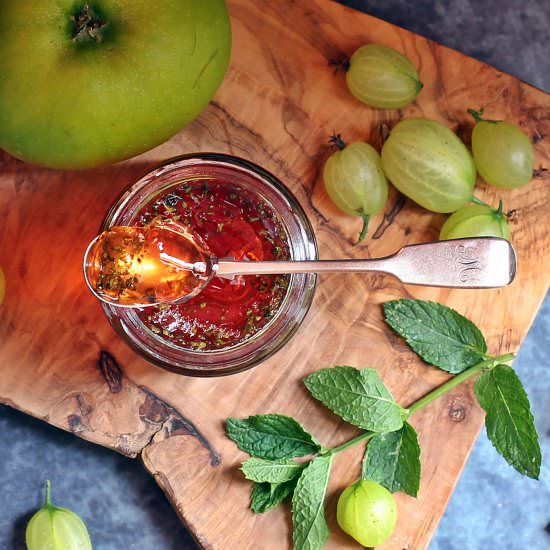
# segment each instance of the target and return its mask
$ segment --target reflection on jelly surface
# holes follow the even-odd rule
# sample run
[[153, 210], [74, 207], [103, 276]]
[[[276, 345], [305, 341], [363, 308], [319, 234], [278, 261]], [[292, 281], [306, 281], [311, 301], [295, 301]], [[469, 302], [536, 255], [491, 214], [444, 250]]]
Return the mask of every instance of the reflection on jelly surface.
[[[147, 225], [160, 216], [166, 220], [173, 220], [187, 226], [202, 238], [212, 255], [220, 259], [230, 257], [236, 260], [248, 260], [252, 261], [289, 259], [289, 247], [284, 229], [272, 210], [260, 196], [223, 181], [203, 182], [198, 181], [174, 186], [158, 196], [141, 211], [136, 219], [136, 225]], [[247, 339], [266, 325], [273, 317], [280, 305], [288, 288], [289, 277], [278, 275], [238, 276], [230, 280], [215, 277], [202, 292], [184, 304], [163, 304], [142, 309], [138, 314], [143, 323], [154, 333], [173, 344], [186, 349], [201, 350], [211, 350], [229, 347]]]

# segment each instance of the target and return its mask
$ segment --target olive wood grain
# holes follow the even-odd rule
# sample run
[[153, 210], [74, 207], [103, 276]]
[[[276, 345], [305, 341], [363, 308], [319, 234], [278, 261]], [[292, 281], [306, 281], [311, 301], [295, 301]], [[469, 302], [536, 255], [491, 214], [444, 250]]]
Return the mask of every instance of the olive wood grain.
[[[266, 2], [229, 0], [234, 36], [230, 70], [214, 101], [197, 120], [163, 146], [128, 162], [85, 172], [54, 171], [32, 166], [0, 153], [0, 262], [7, 275], [7, 292], [0, 314], [0, 401], [94, 442], [142, 460], [203, 548], [280, 550], [291, 546], [289, 506], [283, 506], [264, 515], [253, 515], [248, 508], [250, 486], [237, 469], [244, 456], [224, 434], [224, 418], [276, 411], [296, 417], [327, 446], [338, 444], [357, 433], [308, 396], [301, 379], [318, 368], [338, 364], [375, 367], [400, 403], [406, 405], [447, 379], [447, 374], [423, 364], [383, 322], [380, 303], [405, 296], [439, 301], [460, 310], [482, 328], [492, 353], [516, 352], [548, 288], [550, 269], [550, 230], [547, 218], [549, 172], [544, 172], [527, 187], [502, 192], [478, 182], [478, 197], [495, 205], [500, 197], [516, 213], [511, 235], [518, 255], [517, 279], [510, 287], [494, 290], [454, 290], [404, 286], [394, 279], [383, 275], [324, 275], [307, 319], [288, 346], [256, 369], [222, 379], [191, 379], [156, 369], [135, 355], [112, 331], [99, 305], [85, 287], [81, 271], [82, 254], [119, 191], [155, 163], [180, 153], [207, 150], [231, 153], [250, 159], [276, 174], [293, 190], [315, 227], [322, 257], [360, 258], [388, 255], [405, 245], [435, 240], [445, 216], [430, 213], [393, 194], [386, 210], [371, 221], [371, 232], [363, 244], [353, 247], [362, 220], [339, 213], [324, 193], [319, 171], [329, 151], [328, 136], [336, 130], [348, 141], [367, 140], [378, 148], [390, 128], [403, 117], [427, 117], [443, 121], [468, 142], [472, 124], [465, 109], [484, 107], [488, 116], [519, 124], [535, 143], [537, 166], [550, 166], [550, 96], [484, 64], [394, 26], [324, 0]], [[382, 549], [426, 549], [481, 426], [483, 416], [467, 383], [413, 416], [422, 449], [423, 476], [417, 500], [398, 493], [399, 517], [397, 529]], [[418, 68], [425, 86], [415, 103], [400, 111], [372, 110], [357, 102], [346, 90], [343, 74], [336, 74], [327, 62], [349, 56], [356, 47], [371, 41], [392, 46], [405, 53]], [[357, 548], [356, 544], [335, 527], [335, 504], [339, 491], [358, 476], [362, 449], [356, 447], [336, 457], [326, 503], [332, 534], [327, 548]]]

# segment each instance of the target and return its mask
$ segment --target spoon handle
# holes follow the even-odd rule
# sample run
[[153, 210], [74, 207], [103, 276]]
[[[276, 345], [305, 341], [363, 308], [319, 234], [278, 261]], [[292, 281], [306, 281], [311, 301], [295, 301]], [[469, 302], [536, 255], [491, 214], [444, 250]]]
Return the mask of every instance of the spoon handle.
[[379, 272], [393, 275], [406, 284], [455, 288], [494, 288], [508, 285], [514, 279], [516, 271], [516, 255], [513, 246], [506, 240], [493, 237], [478, 237], [472, 238], [451, 240], [406, 246], [393, 255], [384, 258], [355, 260], [276, 261], [230, 261], [220, 260], [213, 266], [217, 277], [232, 278], [236, 275], [324, 272]]

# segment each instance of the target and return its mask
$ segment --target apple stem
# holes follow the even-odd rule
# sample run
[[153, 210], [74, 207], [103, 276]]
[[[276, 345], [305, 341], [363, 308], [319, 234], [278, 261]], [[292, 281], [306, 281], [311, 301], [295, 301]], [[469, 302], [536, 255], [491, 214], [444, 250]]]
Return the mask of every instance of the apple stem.
[[78, 8], [73, 16], [71, 16], [71, 21], [73, 22], [72, 39], [73, 42], [88, 42], [93, 41], [99, 44], [103, 39], [103, 34], [102, 30], [107, 24], [90, 6], [87, 2], [79, 8]]

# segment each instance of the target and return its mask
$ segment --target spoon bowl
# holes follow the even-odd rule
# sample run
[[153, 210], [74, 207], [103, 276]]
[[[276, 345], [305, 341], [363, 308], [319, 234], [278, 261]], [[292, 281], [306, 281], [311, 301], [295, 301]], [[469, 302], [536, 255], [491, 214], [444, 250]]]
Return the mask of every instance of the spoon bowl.
[[166, 303], [182, 303], [197, 295], [209, 282], [214, 275], [213, 258], [205, 251], [206, 247], [199, 237], [184, 226], [175, 222], [155, 221], [146, 227], [130, 226], [114, 226], [97, 236], [88, 246], [84, 256], [84, 274], [86, 283], [94, 295], [103, 302], [121, 307], [139, 308]]

